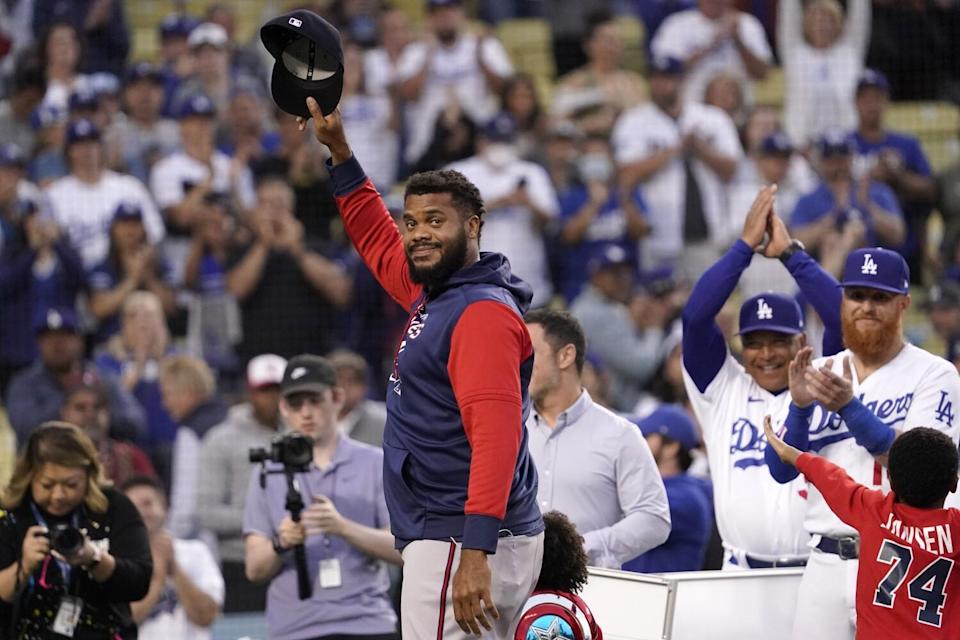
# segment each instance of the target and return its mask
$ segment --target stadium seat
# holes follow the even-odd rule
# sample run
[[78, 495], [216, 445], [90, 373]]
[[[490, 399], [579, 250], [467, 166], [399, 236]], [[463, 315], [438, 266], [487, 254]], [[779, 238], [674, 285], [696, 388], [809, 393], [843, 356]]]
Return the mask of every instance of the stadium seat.
[[960, 154], [960, 143], [957, 139], [957, 133], [960, 129], [960, 106], [945, 102], [899, 102], [890, 104], [886, 116], [885, 124], [889, 129], [915, 135], [920, 141], [923, 148], [934, 171], [940, 171], [957, 159]]
[[755, 103], [759, 105], [768, 106], [781, 109], [784, 103], [785, 90], [783, 70], [779, 67], [772, 67], [768, 73], [765, 79], [755, 84]]
[[506, 49], [517, 71], [528, 73], [536, 78], [554, 78], [555, 69], [552, 52], [552, 39], [549, 26], [544, 20], [536, 18], [522, 18], [503, 21], [497, 27], [496, 34]]
[[646, 29], [642, 21], [632, 16], [620, 16], [615, 20], [623, 45], [622, 63], [624, 68], [643, 74], [646, 70]]

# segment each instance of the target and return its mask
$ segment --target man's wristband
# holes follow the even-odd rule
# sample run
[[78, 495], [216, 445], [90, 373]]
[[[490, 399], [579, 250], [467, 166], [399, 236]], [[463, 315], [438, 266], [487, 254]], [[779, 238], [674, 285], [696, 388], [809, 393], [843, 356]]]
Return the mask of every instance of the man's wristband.
[[285, 554], [289, 549], [283, 547], [280, 540], [279, 536], [275, 535], [272, 539], [272, 545], [273, 549], [278, 556]]
[[805, 251], [805, 245], [800, 241], [796, 239], [793, 239], [788, 246], [777, 258], [783, 263], [786, 264], [793, 255], [799, 251]]

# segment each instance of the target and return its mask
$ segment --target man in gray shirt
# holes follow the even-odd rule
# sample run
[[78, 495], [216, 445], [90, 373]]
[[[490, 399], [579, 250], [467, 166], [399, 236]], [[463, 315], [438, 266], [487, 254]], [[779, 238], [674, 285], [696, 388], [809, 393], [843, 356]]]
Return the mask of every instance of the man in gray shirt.
[[[348, 635], [356, 640], [397, 640], [396, 617], [388, 596], [389, 580], [385, 563], [401, 563], [390, 529], [382, 481], [383, 452], [378, 449], [355, 441], [337, 431], [336, 416], [343, 399], [343, 390], [337, 386], [336, 372], [328, 360], [314, 355], [298, 355], [288, 362], [281, 386], [280, 410], [291, 429], [313, 439], [313, 460], [305, 472], [295, 474], [296, 485], [306, 506], [300, 522], [293, 522], [285, 506], [288, 487], [280, 465], [269, 462], [263, 486], [254, 472], [248, 486], [243, 528], [246, 554], [246, 575], [251, 581], [269, 583], [266, 613], [269, 638], [273, 640], [298, 640]], [[312, 588], [310, 599], [299, 600], [294, 548], [302, 544], [305, 549], [307, 570]]]
[[526, 423], [529, 435], [529, 445], [539, 476], [538, 500], [541, 511], [557, 510], [567, 515], [584, 536], [589, 565], [619, 569], [623, 563], [663, 543], [669, 535], [671, 523], [665, 489], [650, 449], [635, 426], [625, 419], [594, 403], [582, 386], [580, 378], [586, 349], [585, 335], [578, 322], [568, 313], [540, 308], [524, 316], [534, 349], [534, 363], [529, 392], [535, 406]]
[[242, 536], [244, 508], [252, 465], [248, 453], [251, 448], [269, 448], [271, 439], [283, 430], [283, 422], [279, 411], [280, 385], [287, 360], [275, 354], [262, 354], [252, 359], [247, 367], [248, 401], [231, 408], [226, 419], [211, 429], [203, 438], [200, 455], [200, 481], [197, 490], [198, 513], [201, 526], [216, 536], [227, 588], [224, 611], [262, 611], [265, 606], [266, 588], [254, 585], [244, 579], [244, 545]]

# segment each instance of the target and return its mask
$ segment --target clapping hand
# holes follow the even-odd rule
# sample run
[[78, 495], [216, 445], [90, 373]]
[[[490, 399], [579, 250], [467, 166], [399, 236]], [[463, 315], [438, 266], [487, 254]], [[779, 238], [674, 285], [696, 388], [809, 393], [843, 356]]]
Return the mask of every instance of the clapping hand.
[[832, 371], [832, 360], [828, 359], [821, 368], [808, 367], [804, 375], [806, 386], [812, 397], [827, 409], [834, 412], [838, 411], [853, 399], [852, 371], [850, 357], [846, 356], [843, 361], [843, 376], [838, 375]]
[[810, 366], [812, 359], [812, 348], [808, 346], [800, 349], [796, 356], [789, 365], [788, 370], [789, 389], [792, 401], [797, 407], [805, 408], [811, 405], [815, 400], [807, 385], [805, 373]]
[[748, 246], [755, 250], [762, 244], [769, 225], [769, 220], [773, 210], [777, 189], [777, 185], [770, 185], [760, 189], [746, 217], [741, 238]]

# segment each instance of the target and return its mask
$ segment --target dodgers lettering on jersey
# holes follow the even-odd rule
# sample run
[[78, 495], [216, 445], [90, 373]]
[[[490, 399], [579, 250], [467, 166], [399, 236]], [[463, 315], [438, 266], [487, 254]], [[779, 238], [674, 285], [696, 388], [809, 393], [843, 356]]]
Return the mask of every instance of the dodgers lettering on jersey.
[[[908, 343], [895, 358], [861, 382], [854, 371], [853, 390], [856, 397], [885, 424], [900, 431], [922, 426], [943, 430], [957, 443], [960, 431], [955, 408], [960, 400], [960, 376], [953, 364]], [[810, 421], [810, 451], [823, 456], [841, 467], [858, 483], [889, 492], [887, 473], [867, 450], [859, 446], [842, 418], [818, 405], [815, 409]], [[855, 534], [854, 530], [839, 520], [830, 510], [818, 491], [811, 485], [809, 495], [809, 506], [804, 524], [810, 533], [835, 537]], [[833, 358], [832, 370], [842, 376], [842, 358], [853, 355], [847, 349]], [[814, 362], [814, 366], [822, 366], [826, 359], [822, 358]], [[786, 405], [782, 414], [778, 414], [780, 421], [786, 419]]]
[[[766, 439], [762, 428], [764, 415], [779, 416], [778, 426], [782, 425], [789, 402], [789, 393], [774, 395], [761, 387], [728, 352], [725, 362], [704, 393], [700, 393], [685, 369], [684, 380], [687, 392], [702, 429], [714, 488], [715, 510], [718, 527], [724, 546], [766, 560], [807, 556], [809, 537], [802, 527], [806, 505], [806, 485], [801, 477], [785, 485], [778, 484], [770, 475], [764, 457]], [[757, 313], [765, 313], [762, 304]]]

